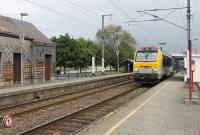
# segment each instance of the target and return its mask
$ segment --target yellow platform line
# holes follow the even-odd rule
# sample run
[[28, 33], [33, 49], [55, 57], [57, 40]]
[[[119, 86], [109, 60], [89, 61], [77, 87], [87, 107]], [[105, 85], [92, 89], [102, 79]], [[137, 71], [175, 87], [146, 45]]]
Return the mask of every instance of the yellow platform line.
[[103, 134], [106, 135], [110, 135], [118, 128], [124, 123], [132, 116], [138, 111], [146, 104], [157, 95], [168, 85], [168, 82], [164, 85], [155, 93], [144, 102], [139, 106], [133, 110], [125, 117], [117, 123], [105, 133]]

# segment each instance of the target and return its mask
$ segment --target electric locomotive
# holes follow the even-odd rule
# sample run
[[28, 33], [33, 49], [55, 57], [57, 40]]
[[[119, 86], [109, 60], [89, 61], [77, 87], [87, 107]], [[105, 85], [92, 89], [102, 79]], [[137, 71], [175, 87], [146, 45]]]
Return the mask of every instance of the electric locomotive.
[[155, 47], [144, 47], [137, 51], [136, 50], [133, 67], [134, 69], [134, 77], [135, 81], [140, 83], [142, 84], [153, 83], [157, 83], [164, 78], [169, 76], [172, 75], [173, 71], [172, 58], [172, 56], [164, 52], [160, 49]]

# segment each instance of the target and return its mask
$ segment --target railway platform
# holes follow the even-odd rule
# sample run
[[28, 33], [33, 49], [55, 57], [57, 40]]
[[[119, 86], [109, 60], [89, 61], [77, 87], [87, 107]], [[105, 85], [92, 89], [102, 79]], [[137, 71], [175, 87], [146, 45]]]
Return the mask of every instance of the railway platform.
[[45, 83], [28, 85], [21, 86], [15, 87], [4, 88], [0, 89], [0, 106], [6, 106], [12, 104], [16, 104], [26, 102], [28, 102], [32, 100], [36, 100], [44, 98], [52, 97], [58, 95], [66, 94], [72, 92], [77, 91], [81, 89], [85, 89], [98, 86], [103, 85], [107, 83], [112, 83], [112, 81], [119, 81], [125, 79], [132, 78], [133, 74], [131, 73], [125, 73], [123, 74], [116, 74], [99, 76], [87, 77], [73, 79], [57, 81], [53, 81]]
[[179, 73], [174, 76], [162, 82], [148, 91], [141, 95], [136, 98], [127, 104], [121, 107], [117, 110], [111, 113], [105, 117], [84, 130], [76, 134], [79, 135], [95, 135], [93, 134], [102, 135], [200, 135], [200, 106], [195, 104], [185, 104], [184, 100], [188, 93], [188, 88], [185, 87], [183, 80], [183, 75]]
[[85, 77], [72, 79], [56, 81], [52, 81], [44, 83], [33, 84], [29, 85], [20, 86], [14, 87], [16, 86], [5, 88], [1, 88], [0, 91], [0, 97], [1, 97], [5, 95], [12, 95], [21, 93], [30, 91], [42, 89], [53, 88], [59, 86], [64, 86], [69, 84], [73, 84], [86, 82], [96, 80], [108, 78], [112, 77], [116, 77], [126, 75], [133, 74], [131, 73], [126, 73], [124, 74], [119, 74], [105, 75], [101, 76]]

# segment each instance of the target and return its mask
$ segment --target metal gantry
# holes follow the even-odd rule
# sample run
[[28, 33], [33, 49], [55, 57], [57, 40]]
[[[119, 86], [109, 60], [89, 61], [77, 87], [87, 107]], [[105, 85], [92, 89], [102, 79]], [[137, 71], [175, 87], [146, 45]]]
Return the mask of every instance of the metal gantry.
[[102, 15], [102, 75], [103, 75], [105, 70], [104, 67], [104, 17], [108, 16], [112, 16], [112, 14], [104, 14], [106, 15]]
[[[161, 20], [175, 26], [187, 31], [188, 45], [188, 50], [189, 54], [187, 55], [189, 58], [189, 62], [188, 60], [189, 64], [189, 100], [192, 100], [193, 81], [192, 64], [192, 49], [191, 32], [191, 11], [190, 0], [187, 0], [187, 7], [175, 8], [159, 9], [154, 9], [148, 10], [136, 11], [140, 13], [141, 12], [151, 16], [155, 18], [156, 19], [148, 20], [144, 20], [140, 21], [132, 20], [125, 23], [137, 22], [154, 21], [159, 21]], [[184, 9], [187, 8], [187, 28], [185, 28], [173, 22], [167, 20], [151, 13], [148, 12], [150, 12], [162, 10], [175, 10]]]
[[190, 4], [190, 0], [187, 0], [187, 33], [188, 43], [189, 59], [189, 100], [192, 100], [192, 96], [193, 82], [192, 67], [192, 46], [191, 35], [190, 30], [191, 32], [190, 26], [191, 28], [191, 12], [190, 8], [191, 8]]

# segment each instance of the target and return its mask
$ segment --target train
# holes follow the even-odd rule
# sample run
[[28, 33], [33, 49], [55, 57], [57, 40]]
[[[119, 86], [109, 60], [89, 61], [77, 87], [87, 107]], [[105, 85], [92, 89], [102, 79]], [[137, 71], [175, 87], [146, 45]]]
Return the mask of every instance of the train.
[[161, 80], [170, 76], [174, 73], [174, 68], [178, 68], [172, 64], [177, 62], [171, 55], [166, 53], [159, 48], [155, 47], [142, 47], [140, 50], [136, 51], [134, 59], [133, 67], [134, 79], [137, 82], [143, 84], [147, 84], [151, 83], [152, 84], [159, 83]]

